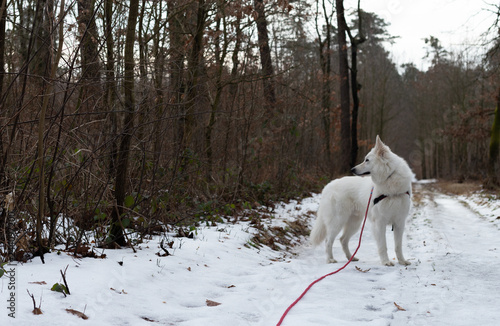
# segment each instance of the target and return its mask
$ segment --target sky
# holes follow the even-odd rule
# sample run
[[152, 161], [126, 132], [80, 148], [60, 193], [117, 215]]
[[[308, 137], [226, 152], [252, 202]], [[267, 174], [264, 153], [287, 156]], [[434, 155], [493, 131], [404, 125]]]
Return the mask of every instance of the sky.
[[[494, 24], [496, 16], [493, 11], [496, 9], [491, 4], [499, 2], [492, 0], [361, 0], [361, 8], [366, 11], [375, 13], [389, 23], [388, 31], [391, 36], [399, 36], [393, 45], [388, 45], [387, 49], [392, 53], [394, 61], [399, 64], [412, 62], [420, 69], [426, 69], [430, 61], [422, 58], [426, 55], [424, 39], [431, 35], [438, 38], [445, 49], [455, 51], [467, 49], [470, 57], [482, 53], [486, 50], [484, 33]], [[345, 0], [345, 10], [351, 10], [357, 6], [357, 0]]]

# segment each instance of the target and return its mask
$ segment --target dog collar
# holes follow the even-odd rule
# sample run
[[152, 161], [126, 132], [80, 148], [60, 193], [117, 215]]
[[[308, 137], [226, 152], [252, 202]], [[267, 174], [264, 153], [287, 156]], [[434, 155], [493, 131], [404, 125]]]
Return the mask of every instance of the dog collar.
[[[382, 200], [388, 197], [390, 196], [388, 196], [383, 194], [375, 198], [373, 202], [374, 202], [374, 206], [375, 205]], [[406, 193], [409, 197], [410, 195], [409, 191], [408, 190]]]

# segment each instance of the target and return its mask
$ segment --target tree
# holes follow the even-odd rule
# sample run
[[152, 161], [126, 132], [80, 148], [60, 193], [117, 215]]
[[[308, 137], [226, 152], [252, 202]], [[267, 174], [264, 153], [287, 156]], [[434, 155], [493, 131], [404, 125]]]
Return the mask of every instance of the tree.
[[358, 113], [360, 101], [358, 92], [361, 88], [361, 85], [358, 81], [358, 70], [357, 66], [358, 62], [358, 46], [366, 41], [366, 38], [363, 32], [362, 23], [362, 13], [360, 7], [360, 0], [358, 0], [358, 32], [356, 36], [353, 35], [349, 27], [347, 30], [351, 44], [351, 90], [353, 102], [351, 129], [351, 156], [350, 165], [354, 166], [356, 163], [358, 152], [358, 137], [357, 133], [358, 127]]
[[183, 104], [184, 111], [182, 115], [181, 128], [182, 126], [181, 147], [180, 154], [182, 155], [181, 168], [185, 172], [189, 162], [196, 152], [192, 143], [193, 134], [195, 131], [197, 123], [195, 112], [198, 102], [198, 97], [200, 93], [200, 86], [199, 81], [202, 71], [203, 61], [202, 63], [204, 49], [203, 44], [203, 40], [208, 11], [205, 0], [197, 0], [196, 12], [195, 28], [192, 33], [191, 47], [188, 59], [186, 82], [186, 86]]
[[135, 103], [134, 84], [134, 70], [135, 66], [134, 53], [135, 35], [139, 4], [139, 0], [131, 0], [127, 25], [124, 56], [124, 81], [123, 85], [124, 99], [124, 125], [118, 155], [115, 180], [115, 207], [112, 212], [111, 226], [109, 232], [109, 242], [115, 242], [121, 246], [126, 244], [123, 231], [123, 226], [121, 221], [127, 188], [127, 176], [131, 144], [132, 134], [134, 130]]
[[116, 91], [115, 68], [114, 42], [113, 31], [113, 0], [105, 0], [104, 8], [103, 23], [104, 34], [106, 46], [106, 82], [104, 92], [103, 106], [111, 112], [109, 115], [110, 129], [110, 140], [111, 144], [109, 147], [111, 148], [108, 155], [109, 159], [108, 168], [108, 175], [112, 177], [115, 172], [116, 164], [116, 156], [118, 151], [116, 138], [118, 127], [117, 114], [115, 109]]
[[264, 2], [263, 0], [254, 0], [255, 10], [257, 14], [255, 19], [258, 33], [258, 41], [262, 70], [264, 95], [266, 100], [268, 120], [274, 114], [273, 110], [275, 109], [276, 103], [275, 87], [273, 79], [274, 72], [272, 63], [267, 26]]
[[82, 104], [82, 99], [86, 99], [87, 107], [91, 110], [96, 110], [95, 107], [97, 101], [100, 97], [101, 90], [100, 85], [100, 67], [98, 49], [98, 43], [99, 37], [95, 20], [96, 15], [95, 10], [95, 0], [78, 0], [78, 24], [81, 37], [81, 43], [80, 52], [81, 50], [82, 73], [81, 77], [83, 84], [80, 91], [79, 106]]
[[332, 28], [333, 10], [330, 15], [327, 10], [327, 6], [325, 0], [322, 0], [322, 11], [325, 22], [325, 35], [323, 40], [322, 34], [320, 31], [318, 20], [319, 16], [319, 0], [316, 0], [316, 9], [315, 24], [317, 35], [320, 64], [322, 75], [321, 83], [322, 83], [321, 103], [323, 115], [322, 116], [324, 132], [326, 158], [327, 164], [331, 164], [331, 141], [330, 143], [331, 126], [330, 115], [331, 117], [332, 87], [332, 69], [331, 65], [332, 45]]
[[494, 119], [491, 130], [491, 134], [489, 147], [488, 174], [488, 179], [486, 185], [491, 188], [498, 185], [498, 179], [496, 175], [496, 166], [499, 158], [500, 150], [500, 108], [500, 91], [497, 97], [497, 105], [494, 114]]
[[[6, 41], [5, 37], [6, 31], [5, 32], [6, 27], [7, 7], [7, 0], [2, 0], [0, 8], [0, 99], [3, 98], [3, 87], [5, 72], [5, 45]], [[2, 155], [4, 151], [3, 147], [3, 135], [0, 135], [0, 185], [5, 186], [5, 182], [3, 158]], [[0, 108], [4, 107], [0, 102]]]
[[345, 12], [343, 4], [343, 0], [336, 0], [337, 20], [338, 29], [337, 33], [339, 52], [339, 67], [340, 89], [340, 107], [341, 113], [340, 150], [343, 155], [340, 155], [339, 168], [339, 172], [342, 173], [348, 172], [350, 168], [351, 158], [347, 153], [351, 153], [351, 136], [350, 127], [351, 123], [350, 104], [349, 81], [348, 48], [346, 35], [348, 28], [345, 18]]

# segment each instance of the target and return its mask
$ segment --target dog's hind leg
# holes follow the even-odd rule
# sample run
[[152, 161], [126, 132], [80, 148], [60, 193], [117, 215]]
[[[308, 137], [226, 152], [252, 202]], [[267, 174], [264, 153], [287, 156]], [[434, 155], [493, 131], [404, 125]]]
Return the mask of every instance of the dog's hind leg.
[[[340, 239], [340, 241], [342, 245], [343, 250], [348, 260], [352, 257], [351, 253], [349, 249], [349, 241], [352, 236], [356, 233], [359, 228], [360, 224], [360, 222], [355, 216], [351, 216], [351, 217], [346, 224], [345, 224], [343, 233]], [[352, 261], [357, 261], [360, 259], [353, 257]]]
[[335, 263], [338, 262], [334, 259], [333, 254], [333, 244], [335, 239], [340, 231], [340, 228], [329, 228], [327, 232], [326, 246], [325, 248], [327, 259], [327, 263]]
[[397, 258], [400, 264], [406, 266], [412, 264], [404, 258], [402, 250], [402, 240], [404, 229], [405, 224], [404, 222], [402, 223], [396, 224], [392, 227], [394, 227], [394, 232], [395, 250]]

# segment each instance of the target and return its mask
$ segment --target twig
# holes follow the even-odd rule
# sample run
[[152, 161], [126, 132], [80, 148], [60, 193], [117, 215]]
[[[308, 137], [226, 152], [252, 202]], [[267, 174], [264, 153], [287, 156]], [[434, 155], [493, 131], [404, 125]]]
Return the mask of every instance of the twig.
[[[63, 281], [66, 287], [67, 293], [70, 294], [69, 286], [68, 286], [65, 275], [67, 270], [69, 266], [68, 264], [64, 271], [64, 274], [62, 270], [60, 270], [61, 276], [62, 274]], [[64, 294], [64, 291], [63, 292]]]
[[32, 312], [34, 313], [32, 314], [38, 315], [43, 314], [41, 310], [41, 303], [42, 301], [40, 297], [40, 304], [38, 308], [36, 306], [36, 302], [34, 298], [34, 295], [30, 293], [28, 289], [27, 290], [28, 295], [32, 298], [34, 308]]
[[32, 299], [34, 308], [36, 308], [36, 302], [34, 298], [34, 295], [31, 294], [27, 288], [27, 292], [28, 294]]

